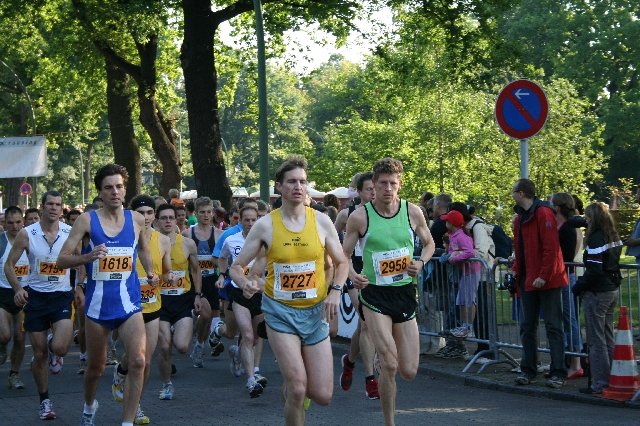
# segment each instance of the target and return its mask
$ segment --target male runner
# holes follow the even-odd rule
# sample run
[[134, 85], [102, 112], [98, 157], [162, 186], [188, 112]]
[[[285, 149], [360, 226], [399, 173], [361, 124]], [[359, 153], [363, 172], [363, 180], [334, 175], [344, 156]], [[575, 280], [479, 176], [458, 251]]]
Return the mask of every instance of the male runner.
[[[4, 273], [4, 265], [13, 243], [20, 230], [24, 228], [23, 213], [19, 207], [11, 206], [5, 210], [4, 228], [5, 232], [0, 235], [0, 260], [2, 267], [0, 271], [0, 365], [5, 364], [7, 357], [7, 345], [13, 336], [13, 344], [11, 352], [11, 365], [8, 380], [9, 389], [23, 389], [24, 385], [19, 376], [19, 370], [24, 356], [25, 346], [24, 332], [22, 328], [24, 314], [21, 308], [14, 303], [14, 292]], [[15, 266], [15, 275], [22, 286], [26, 285], [29, 277], [29, 260], [24, 252]]]
[[194, 333], [193, 326], [192, 311], [206, 318], [211, 318], [211, 308], [207, 300], [202, 293], [202, 279], [196, 246], [193, 240], [176, 233], [176, 221], [175, 208], [167, 203], [157, 208], [156, 215], [158, 231], [169, 238], [171, 243], [171, 255], [173, 282], [163, 282], [161, 290], [162, 298], [162, 305], [160, 313], [159, 340], [159, 351], [158, 363], [163, 387], [159, 395], [159, 400], [173, 400], [174, 387], [171, 381], [171, 358], [172, 344], [181, 353], [186, 353]]
[[[156, 275], [163, 275], [163, 281], [171, 281], [169, 274], [171, 270], [171, 244], [168, 238], [151, 227], [155, 219], [155, 204], [153, 198], [147, 195], [138, 195], [131, 200], [130, 205], [131, 209], [141, 214], [144, 218], [145, 234], [152, 260], [153, 270]], [[146, 336], [145, 355], [144, 384], [148, 381], [152, 357], [158, 342], [159, 322], [161, 303], [160, 286], [153, 286], [149, 283], [144, 269], [139, 259], [137, 259], [136, 270], [140, 284], [142, 310]], [[122, 402], [124, 397], [124, 388], [126, 377], [128, 373], [128, 356], [126, 351], [121, 362], [114, 369], [112, 384], [112, 395], [117, 402]], [[151, 421], [138, 406], [133, 424], [147, 424]]]
[[[49, 360], [49, 370], [54, 374], [61, 372], [63, 361], [62, 356], [66, 355], [72, 336], [71, 305], [73, 298], [68, 269], [56, 263], [63, 244], [67, 239], [71, 228], [58, 220], [62, 209], [62, 195], [55, 191], [44, 192], [41, 200], [42, 216], [39, 221], [21, 230], [16, 237], [4, 265], [4, 273], [15, 293], [14, 300], [16, 305], [25, 308], [24, 328], [29, 334], [29, 339], [32, 346], [34, 359], [31, 370], [40, 396], [40, 418], [44, 420], [57, 418], [48, 394], [48, 375], [45, 364]], [[30, 273], [27, 286], [23, 287], [16, 274], [16, 267], [25, 250], [29, 260]], [[47, 333], [51, 327], [52, 334]]]
[[[368, 333], [368, 329], [364, 321], [359, 320], [357, 327], [351, 338], [350, 351], [341, 358], [342, 370], [340, 378], [340, 384], [343, 390], [348, 391], [351, 387], [356, 357], [361, 353], [365, 375], [365, 395], [370, 399], [379, 399], [378, 383], [373, 372], [374, 355], [375, 350]], [[361, 207], [375, 198], [375, 191], [372, 172], [359, 173], [356, 182], [356, 187], [360, 204], [356, 206], [350, 206], [340, 211], [335, 222], [335, 226], [338, 233], [345, 231], [348, 218], [356, 209]], [[351, 265], [356, 273], [361, 273], [363, 265], [362, 260], [362, 251], [360, 246], [357, 242], [351, 259]], [[351, 281], [347, 280], [346, 284], [353, 308], [359, 313], [359, 290], [355, 288]]]
[[40, 212], [38, 208], [32, 207], [34, 208], [28, 208], [25, 212], [25, 227], [28, 226], [32, 225], [32, 224], [40, 221]]
[[[233, 314], [240, 330], [241, 335], [240, 350], [240, 357], [242, 365], [247, 376], [246, 386], [251, 398], [258, 397], [263, 391], [268, 381], [262, 376], [253, 372], [258, 365], [255, 361], [254, 346], [258, 345], [257, 326], [263, 319], [261, 307], [262, 293], [256, 293], [250, 298], [246, 298], [235, 282], [231, 280], [230, 296], [234, 303]], [[227, 277], [229, 263], [233, 263], [242, 249], [246, 238], [250, 230], [258, 218], [258, 209], [252, 202], [240, 209], [239, 214], [243, 231], [228, 237], [224, 243], [218, 263], [221, 277]], [[245, 273], [249, 274], [249, 267]]]
[[[419, 337], [416, 319], [416, 289], [412, 281], [432, 255], [435, 247], [420, 207], [399, 198], [398, 194], [402, 184], [403, 163], [391, 157], [376, 161], [373, 168], [373, 181], [375, 188], [375, 198], [362, 208], [356, 210], [349, 216], [344, 244], [344, 254], [351, 256], [358, 241], [363, 252], [363, 269], [361, 275], [351, 268], [350, 277], [355, 287], [360, 289], [360, 312], [369, 329], [369, 333], [379, 357], [381, 368], [379, 380], [379, 388], [385, 425], [394, 425], [396, 388], [395, 376], [397, 371], [405, 380], [411, 380], [416, 376], [419, 360]], [[419, 261], [412, 261], [415, 233], [424, 245]]]
[[[81, 425], [94, 425], [98, 404], [96, 394], [98, 382], [105, 368], [109, 332], [116, 329], [128, 356], [128, 372], [123, 411], [123, 425], [132, 425], [138, 408], [143, 383], [145, 360], [145, 331], [141, 305], [140, 283], [134, 269], [138, 256], [152, 285], [157, 285], [159, 278], [153, 269], [147, 241], [143, 218], [139, 213], [123, 208], [128, 178], [128, 172], [124, 167], [116, 164], [110, 164], [100, 168], [94, 178], [94, 183], [103, 202], [103, 208], [83, 214], [77, 219], [60, 253], [58, 266], [68, 268], [85, 264], [87, 276], [84, 305], [86, 318], [85, 322], [88, 365], [84, 376], [84, 406]], [[77, 249], [82, 242], [82, 254], [77, 254]]]
[[[196, 340], [190, 356], [194, 367], [203, 368], [202, 356], [204, 343], [209, 334], [211, 321], [217, 322], [220, 318], [220, 302], [218, 289], [215, 284], [218, 277], [215, 273], [216, 263], [212, 255], [213, 248], [222, 231], [212, 226], [213, 214], [213, 201], [208, 197], [200, 197], [195, 202], [195, 208], [198, 221], [196, 225], [183, 231], [182, 235], [193, 240], [197, 248], [197, 257], [202, 275], [202, 292], [211, 308], [211, 315], [205, 316], [202, 312], [197, 319], [195, 332]], [[217, 356], [224, 351], [224, 347], [221, 343], [213, 348], [212, 355]]]
[[[253, 276], [244, 277], [244, 270], [265, 246], [267, 254], [267, 275], [262, 302], [262, 308], [267, 326], [267, 334], [285, 382], [286, 396], [284, 414], [286, 425], [303, 425], [305, 414], [303, 407], [305, 395], [323, 406], [329, 404], [333, 391], [333, 376], [326, 373], [332, 370], [332, 356], [326, 320], [336, 316], [342, 287], [348, 275], [348, 263], [340, 247], [338, 235], [329, 217], [304, 206], [307, 193], [307, 162], [302, 156], [291, 156], [276, 171], [276, 187], [282, 195], [282, 206], [257, 222], [248, 234], [244, 247], [231, 268], [231, 277], [243, 291], [245, 297], [250, 298], [261, 289], [261, 280]], [[335, 267], [335, 283], [328, 292], [324, 271], [325, 257], [331, 257]]]

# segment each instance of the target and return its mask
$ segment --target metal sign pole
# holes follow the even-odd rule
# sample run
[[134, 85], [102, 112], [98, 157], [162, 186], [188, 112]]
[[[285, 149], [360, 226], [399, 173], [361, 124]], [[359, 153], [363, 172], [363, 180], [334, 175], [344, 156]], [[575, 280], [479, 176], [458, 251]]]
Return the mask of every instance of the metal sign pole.
[[520, 172], [521, 178], [529, 178], [528, 169], [528, 164], [529, 160], [528, 155], [528, 139], [526, 138], [520, 140], [520, 155], [521, 159], [520, 168]]

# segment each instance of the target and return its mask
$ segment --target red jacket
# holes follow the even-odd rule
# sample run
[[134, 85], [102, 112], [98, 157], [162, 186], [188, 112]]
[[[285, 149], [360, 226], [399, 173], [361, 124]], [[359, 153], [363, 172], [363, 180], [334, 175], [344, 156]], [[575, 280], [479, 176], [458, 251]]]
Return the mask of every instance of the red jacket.
[[[523, 271], [524, 273], [525, 291], [541, 291], [567, 286], [568, 280], [559, 243], [559, 237], [554, 211], [547, 205], [536, 198], [530, 209], [526, 211], [519, 206], [515, 209], [518, 214], [513, 223], [515, 259], [513, 269], [518, 283]], [[540, 276], [547, 283], [539, 290], [533, 287], [533, 281]]]

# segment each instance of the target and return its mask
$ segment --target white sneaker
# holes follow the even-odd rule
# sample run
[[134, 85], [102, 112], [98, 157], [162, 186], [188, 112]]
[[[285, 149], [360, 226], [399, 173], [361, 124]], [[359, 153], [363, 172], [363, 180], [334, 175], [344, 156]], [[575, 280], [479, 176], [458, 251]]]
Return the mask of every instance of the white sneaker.
[[197, 342], [193, 346], [192, 353], [191, 351], [190, 357], [193, 363], [193, 367], [198, 368], [202, 368], [204, 367], [203, 362], [203, 345]]
[[263, 392], [263, 388], [261, 384], [256, 381], [255, 377], [250, 377], [247, 381], [246, 387], [248, 390], [250, 398], [256, 398], [260, 396]]
[[40, 407], [39, 416], [41, 420], [51, 420], [56, 419], [56, 415], [53, 409], [53, 404], [50, 399], [45, 399], [40, 403]]
[[230, 366], [230, 370], [234, 377], [241, 377], [244, 373], [244, 369], [241, 362], [240, 355], [240, 351], [237, 345], [234, 345], [229, 348], [229, 354], [231, 358]]
[[123, 402], [124, 396], [124, 388], [126, 376], [118, 372], [118, 368], [119, 364], [115, 365], [112, 380], [112, 396], [116, 402]]
[[135, 416], [134, 420], [134, 424], [139, 425], [145, 425], [150, 423], [150, 420], [148, 416], [146, 416], [142, 410], [140, 405], [138, 405]]
[[83, 412], [80, 425], [83, 426], [95, 426], [95, 420], [97, 412], [99, 405], [97, 400], [95, 400], [95, 410], [93, 414], [90, 414]]

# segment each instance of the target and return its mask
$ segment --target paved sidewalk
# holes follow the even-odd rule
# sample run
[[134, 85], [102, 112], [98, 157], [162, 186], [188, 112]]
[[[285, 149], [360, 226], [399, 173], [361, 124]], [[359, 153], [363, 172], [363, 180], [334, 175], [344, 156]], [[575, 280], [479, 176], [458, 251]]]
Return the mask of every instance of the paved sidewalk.
[[[640, 408], [640, 400], [633, 402], [621, 402], [605, 399], [599, 396], [581, 394], [578, 389], [587, 387], [588, 379], [585, 377], [566, 381], [562, 389], [552, 389], [545, 385], [546, 380], [542, 373], [538, 374], [534, 383], [526, 386], [516, 385], [514, 381], [517, 374], [511, 371], [513, 366], [507, 362], [490, 365], [485, 368], [482, 373], [477, 373], [481, 366], [475, 363], [467, 374], [462, 372], [468, 362], [461, 359], [445, 359], [430, 355], [421, 355], [420, 369], [428, 374], [436, 376], [441, 376], [460, 379], [467, 386], [496, 390], [545, 398], [608, 406], [635, 408]], [[546, 355], [542, 354], [541, 361], [545, 362]], [[472, 343], [468, 348], [475, 347]]]

